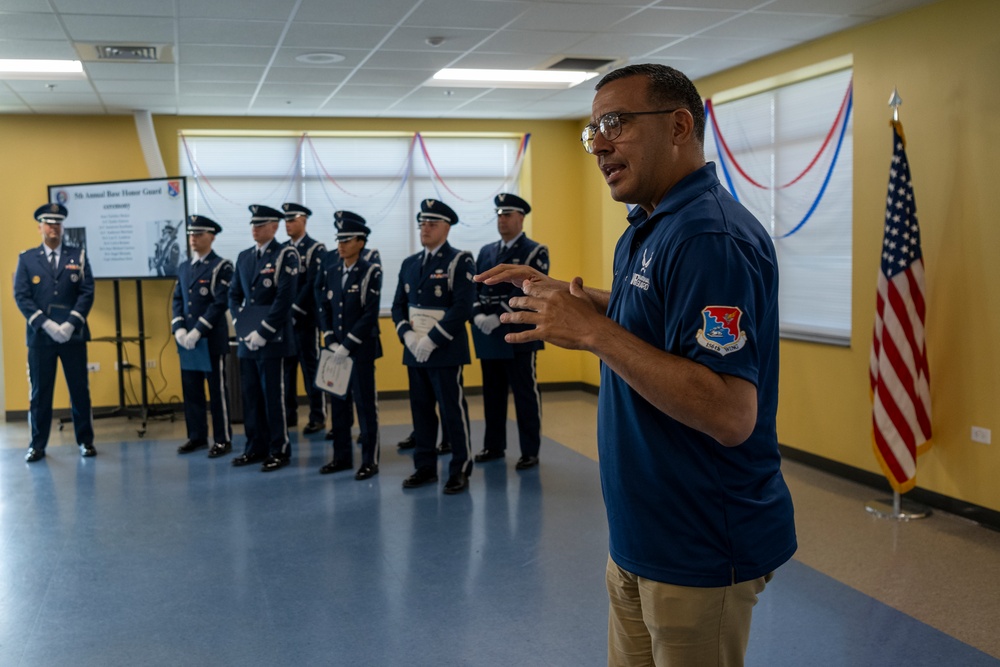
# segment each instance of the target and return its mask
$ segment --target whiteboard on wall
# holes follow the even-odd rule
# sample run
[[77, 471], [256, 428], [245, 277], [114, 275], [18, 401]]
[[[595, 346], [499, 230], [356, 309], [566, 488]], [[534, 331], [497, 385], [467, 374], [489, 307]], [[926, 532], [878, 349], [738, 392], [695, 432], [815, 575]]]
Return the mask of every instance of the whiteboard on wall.
[[179, 262], [187, 260], [188, 254], [185, 226], [187, 214], [186, 181], [184, 177], [164, 178], [77, 184], [49, 185], [49, 201], [63, 204], [69, 213], [63, 223], [63, 243], [68, 246], [85, 248], [95, 279], [175, 279]]

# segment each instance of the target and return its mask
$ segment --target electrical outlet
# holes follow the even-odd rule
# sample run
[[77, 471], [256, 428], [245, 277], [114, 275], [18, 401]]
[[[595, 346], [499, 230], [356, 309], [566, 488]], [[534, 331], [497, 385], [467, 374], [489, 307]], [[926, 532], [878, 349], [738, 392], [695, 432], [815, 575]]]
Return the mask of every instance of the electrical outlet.
[[88, 372], [100, 372], [100, 362], [88, 362], [87, 366]]
[[148, 360], [147, 359], [146, 364], [147, 369], [151, 369], [156, 368], [156, 361], [154, 360]]
[[988, 445], [991, 444], [991, 430], [983, 427], [972, 426], [971, 431], [971, 437], [972, 441]]

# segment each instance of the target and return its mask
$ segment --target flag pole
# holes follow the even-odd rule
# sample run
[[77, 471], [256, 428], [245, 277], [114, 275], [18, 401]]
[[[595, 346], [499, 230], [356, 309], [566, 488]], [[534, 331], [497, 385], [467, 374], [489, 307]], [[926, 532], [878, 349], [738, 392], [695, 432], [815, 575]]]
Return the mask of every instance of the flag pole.
[[[866, 503], [865, 510], [878, 518], [905, 521], [925, 518], [931, 514], [931, 510], [925, 506], [908, 500], [904, 504], [902, 496], [899, 491], [894, 489], [891, 502], [887, 499], [872, 500]], [[899, 118], [898, 110], [903, 102], [898, 93], [898, 89], [894, 86], [888, 105], [893, 109], [893, 122], [898, 124]]]

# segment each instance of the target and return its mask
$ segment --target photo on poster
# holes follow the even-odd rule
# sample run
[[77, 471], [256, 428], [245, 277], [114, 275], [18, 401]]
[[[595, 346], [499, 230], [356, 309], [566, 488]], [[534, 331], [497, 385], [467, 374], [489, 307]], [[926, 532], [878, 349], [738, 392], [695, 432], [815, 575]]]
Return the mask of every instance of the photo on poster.
[[187, 259], [187, 244], [185, 238], [185, 223], [187, 216], [186, 181], [184, 177], [55, 185], [48, 186], [49, 200], [64, 205], [68, 212], [64, 227], [64, 238], [68, 245], [85, 248], [95, 279], [171, 279], [176, 277], [179, 264]]

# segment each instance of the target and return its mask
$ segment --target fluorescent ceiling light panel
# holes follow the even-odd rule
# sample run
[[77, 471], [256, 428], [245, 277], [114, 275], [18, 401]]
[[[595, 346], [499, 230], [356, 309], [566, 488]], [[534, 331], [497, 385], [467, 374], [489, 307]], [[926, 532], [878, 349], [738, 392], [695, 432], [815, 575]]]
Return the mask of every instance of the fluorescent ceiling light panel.
[[596, 76], [598, 72], [563, 70], [512, 70], [490, 69], [441, 69], [423, 85], [441, 87], [511, 88], [532, 88], [565, 89], [570, 88]]
[[36, 60], [14, 59], [0, 59], [0, 79], [25, 79], [48, 80], [86, 79], [81, 62], [77, 60]]

